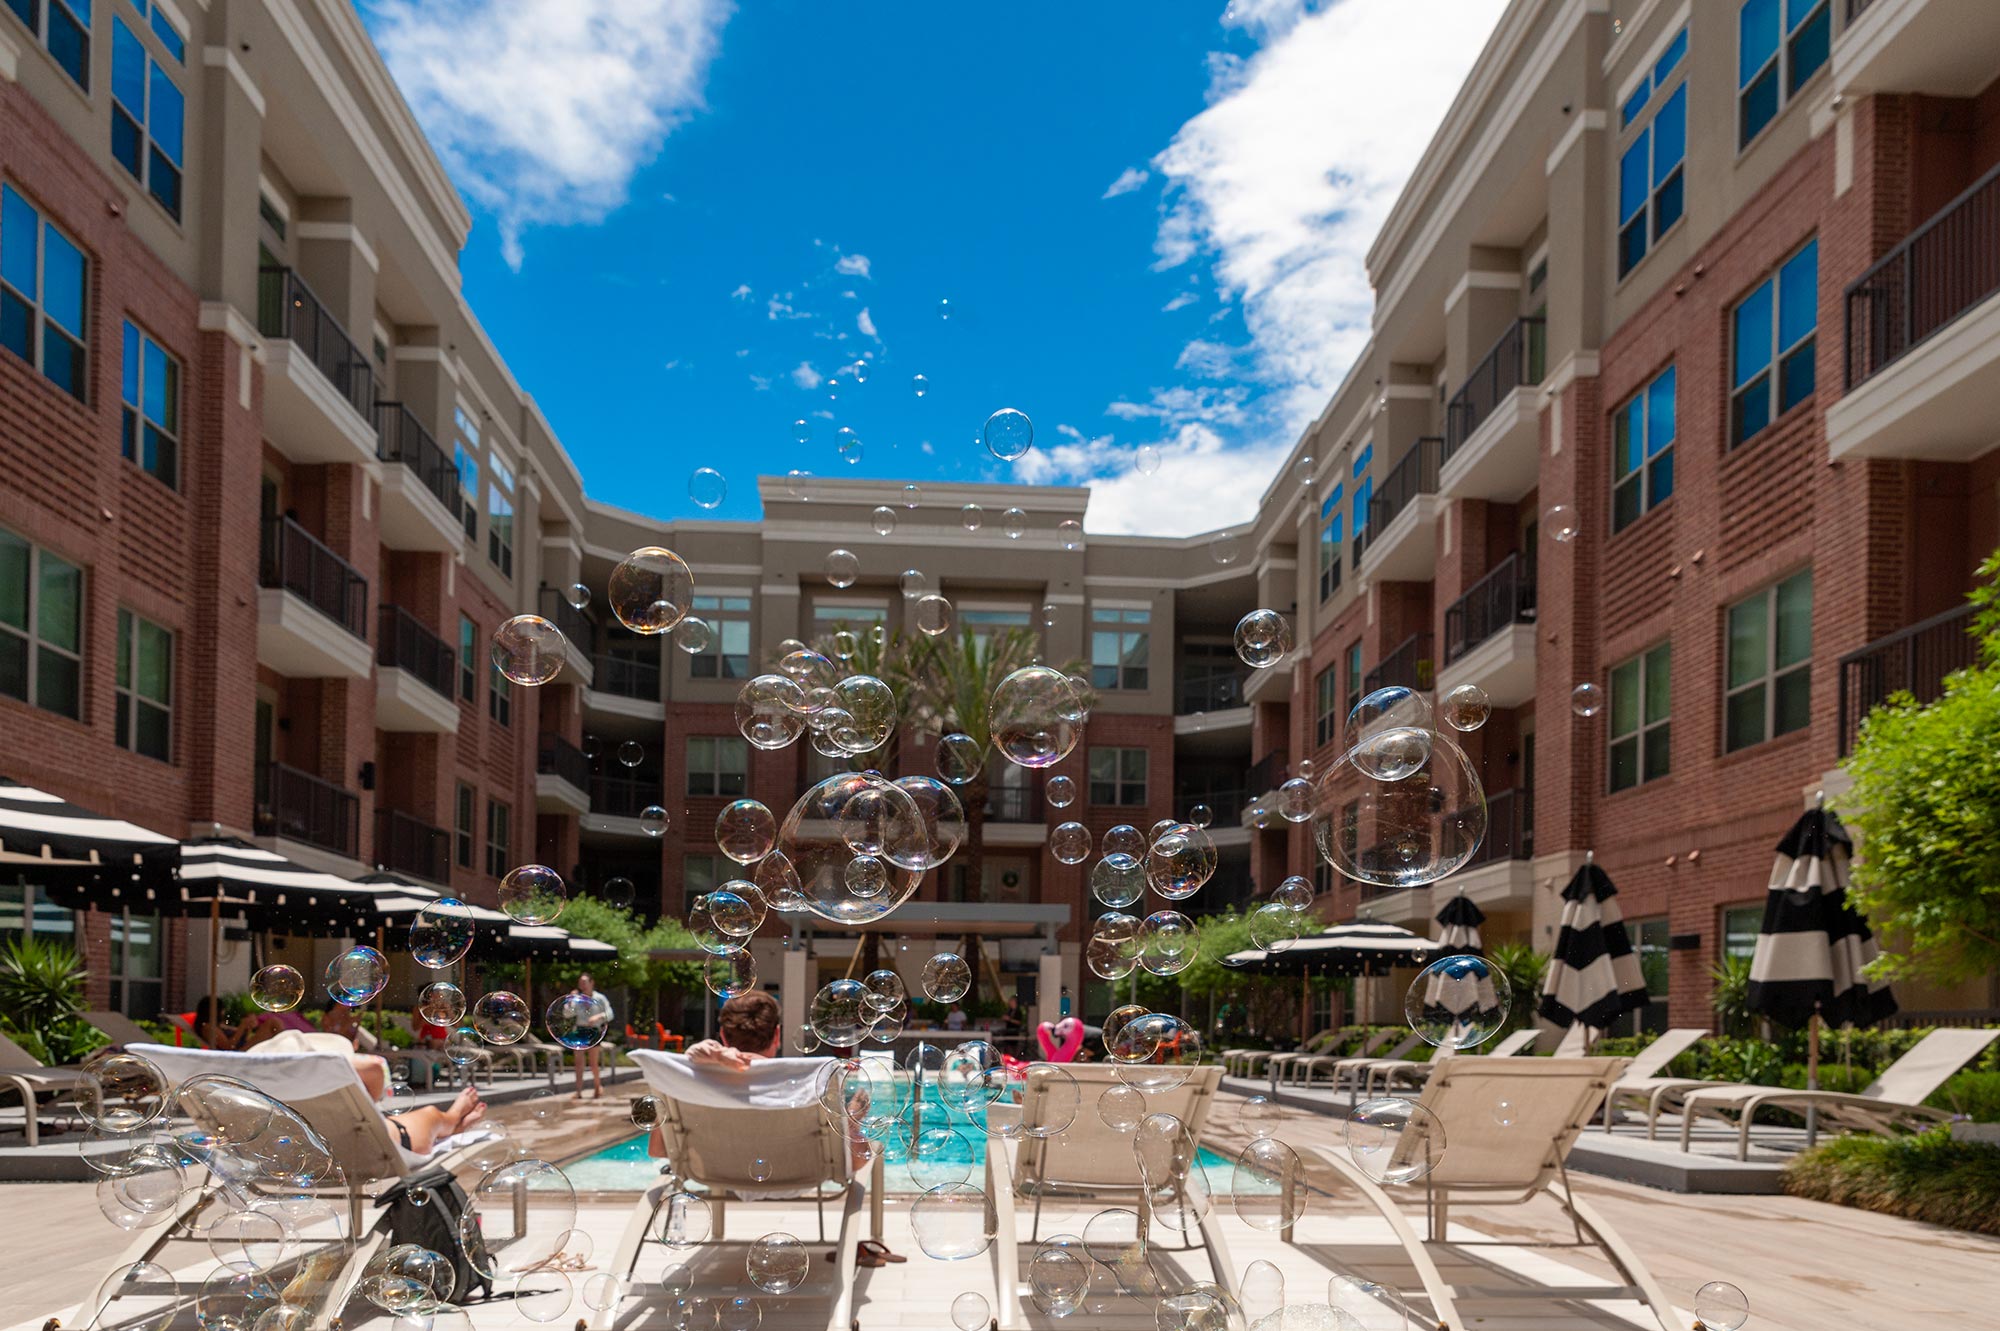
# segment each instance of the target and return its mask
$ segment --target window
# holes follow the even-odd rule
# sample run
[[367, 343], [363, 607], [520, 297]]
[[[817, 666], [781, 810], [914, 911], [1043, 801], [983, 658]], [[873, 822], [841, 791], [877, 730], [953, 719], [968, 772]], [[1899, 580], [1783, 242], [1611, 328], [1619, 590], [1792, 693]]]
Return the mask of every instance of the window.
[[816, 639], [829, 636], [843, 628], [859, 633], [864, 631], [880, 635], [886, 635], [887, 603], [836, 602], [821, 602], [815, 604], [813, 618], [813, 635]]
[[460, 692], [462, 700], [472, 701], [476, 695], [477, 627], [470, 618], [461, 614], [458, 653]]
[[133, 0], [134, 9], [148, 18], [151, 29], [169, 55], [178, 63], [185, 63], [186, 38], [178, 20], [160, 0]]
[[462, 407], [454, 407], [454, 423], [458, 436], [454, 448], [455, 467], [458, 473], [463, 501], [463, 528], [468, 539], [476, 536], [479, 503], [480, 469], [477, 453], [479, 434], [478, 425]]
[[1753, 141], [1828, 58], [1831, 38], [1830, 0], [1743, 0], [1739, 13], [1739, 150]]
[[751, 598], [747, 596], [698, 596], [693, 599], [693, 610], [706, 620], [713, 632], [709, 647], [693, 656], [690, 662], [691, 674], [697, 678], [739, 679], [749, 676]]
[[1662, 644], [1612, 669], [1610, 676], [1610, 716], [1609, 789], [1614, 793], [1666, 775], [1670, 770], [1670, 644]]
[[88, 89], [90, 66], [90, 27], [92, 15], [92, 0], [7, 0], [7, 5], [45, 47], [56, 62], [78, 86]]
[[81, 569], [0, 529], [0, 693], [75, 719], [81, 717], [81, 633], [83, 577]]
[[475, 792], [472, 786], [459, 782], [456, 787], [454, 830], [454, 857], [457, 865], [468, 870], [474, 868], [475, 840]]
[[116, 705], [115, 742], [122, 747], [163, 762], [171, 762], [171, 728], [173, 635], [169, 630], [120, 608], [117, 620], [118, 639], [115, 678]]
[[1351, 467], [1355, 488], [1351, 504], [1350, 524], [1356, 537], [1362, 536], [1367, 531], [1369, 516], [1369, 507], [1373, 491], [1373, 477], [1366, 474], [1372, 464], [1372, 442], [1359, 451]]
[[487, 806], [487, 829], [486, 868], [488, 875], [497, 878], [504, 877], [511, 869], [511, 811], [509, 805], [489, 798]]
[[185, 111], [184, 96], [163, 65], [152, 57], [141, 38], [121, 19], [113, 19], [113, 99], [112, 154], [177, 221], [180, 216]]
[[47, 899], [40, 889], [30, 883], [0, 884], [0, 940], [28, 934], [68, 941], [75, 938], [75, 916], [68, 907]]
[[689, 909], [696, 898], [714, 890], [723, 882], [733, 877], [733, 873], [724, 870], [722, 857], [714, 854], [688, 854], [683, 857], [683, 915]]
[[1243, 663], [1236, 653], [1233, 642], [1183, 642], [1181, 648], [1181, 711], [1193, 711], [1241, 706], [1244, 678]]
[[259, 215], [261, 220], [270, 230], [275, 238], [282, 242], [286, 237], [288, 232], [288, 218], [284, 210], [268, 193], [260, 191], [259, 198]]
[[1734, 751], [1805, 727], [1810, 721], [1810, 676], [1812, 576], [1808, 569], [1731, 607], [1728, 612], [1725, 751]]
[[1362, 693], [1363, 673], [1362, 643], [1358, 639], [1349, 645], [1346, 654], [1346, 681], [1347, 689], [1343, 714], [1350, 714], [1359, 701]]
[[1322, 524], [1318, 552], [1319, 596], [1321, 601], [1328, 599], [1341, 583], [1343, 532], [1344, 515], [1338, 510], [1343, 496], [1343, 486], [1336, 484], [1322, 503], [1320, 514]]
[[139, 914], [126, 910], [110, 916], [110, 1007], [130, 1017], [156, 1018], [160, 1013], [162, 998], [162, 950], [159, 915]]
[[1655, 93], [1665, 88], [1668, 81], [1686, 55], [1688, 44], [1687, 30], [1683, 26], [1668, 43], [1650, 69], [1644, 71], [1633, 91], [1627, 96], [1622, 106], [1620, 128], [1629, 127], [1644, 111]]
[[1149, 687], [1149, 609], [1098, 605], [1093, 605], [1093, 626], [1091, 646], [1091, 684], [1097, 689], [1143, 690]]
[[489, 715], [502, 726], [511, 726], [511, 706], [512, 682], [496, 668], [490, 668], [488, 699]]
[[1630, 931], [1646, 987], [1648, 1000], [1644, 1008], [1636, 1010], [1619, 1025], [1629, 1026], [1631, 1034], [1665, 1029], [1668, 1010], [1671, 935], [1668, 917], [1661, 916], [1633, 921]]
[[690, 796], [713, 796], [735, 798], [744, 795], [747, 782], [747, 745], [744, 739], [734, 736], [690, 736], [687, 740], [687, 772], [686, 793]]
[[1623, 529], [1672, 495], [1674, 482], [1674, 445], [1676, 434], [1676, 369], [1670, 366], [1613, 414], [1613, 533]]
[[1141, 806], [1147, 802], [1148, 751], [1143, 748], [1115, 747], [1092, 747], [1089, 754], [1090, 800], [1094, 805]]
[[122, 454], [171, 487], [177, 483], [180, 365], [156, 342], [128, 320], [123, 324]]
[[514, 475], [497, 457], [489, 460], [493, 483], [488, 489], [488, 560], [501, 570], [503, 576], [512, 577], [514, 511], [511, 499]]
[[1683, 80], [1662, 98], [1663, 81], [1678, 65], [1686, 47], [1685, 29], [1622, 108], [1623, 127], [1640, 126], [1620, 157], [1618, 271], [1621, 278], [1635, 267], [1684, 213], [1684, 165], [1687, 141], [1687, 82]]
[[1756, 940], [1761, 932], [1764, 914], [1764, 904], [1757, 904], [1725, 908], [1722, 914], [1723, 934], [1723, 956], [1733, 958], [1737, 957], [1748, 958], [1754, 956]]
[[1743, 444], [1769, 426], [1772, 421], [1813, 394], [1816, 385], [1817, 243], [1814, 239], [1780, 266], [1777, 272], [1748, 295], [1732, 312], [1732, 363], [1731, 445]]
[[1338, 737], [1340, 722], [1337, 663], [1319, 672], [1315, 680], [1316, 711], [1315, 742], [1317, 746], [1324, 746]]
[[45, 376], [81, 401], [86, 396], [87, 366], [85, 315], [88, 268], [82, 250], [43, 218], [30, 202], [10, 186], [0, 188], [0, 343], [39, 369]]

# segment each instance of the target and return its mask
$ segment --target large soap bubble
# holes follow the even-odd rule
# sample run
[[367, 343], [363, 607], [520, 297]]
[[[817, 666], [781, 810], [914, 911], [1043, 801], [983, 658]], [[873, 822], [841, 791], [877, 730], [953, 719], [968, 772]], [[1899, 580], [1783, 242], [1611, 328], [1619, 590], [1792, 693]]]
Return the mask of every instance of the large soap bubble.
[[981, 1189], [969, 1183], [939, 1185], [923, 1193], [910, 1207], [910, 1225], [918, 1246], [927, 1256], [940, 1260], [963, 1260], [978, 1256], [987, 1250], [995, 1234], [994, 1222], [988, 1217], [987, 1198]]
[[1147, 872], [1134, 855], [1121, 851], [1108, 851], [1091, 870], [1092, 894], [1100, 903], [1120, 910], [1137, 902], [1143, 893], [1147, 880]]
[[[935, 851], [929, 840], [929, 823], [908, 790], [873, 773], [841, 772], [818, 782], [800, 798], [781, 825], [777, 845], [796, 873], [808, 910], [836, 924], [851, 926], [884, 917], [915, 893], [923, 872], [905, 866], [911, 861], [926, 861]], [[880, 890], [857, 892], [848, 870], [858, 856], [874, 856], [885, 862]], [[873, 886], [872, 875], [863, 875], [862, 887]]]
[[1297, 941], [1300, 935], [1301, 913], [1278, 901], [1271, 901], [1260, 906], [1250, 914], [1248, 926], [1249, 939], [1254, 947], [1273, 952], [1283, 951]]
[[515, 685], [536, 686], [548, 683], [559, 674], [565, 661], [566, 639], [555, 624], [537, 615], [523, 614], [506, 620], [496, 628], [491, 638], [489, 654], [493, 667]]
[[840, 680], [834, 687], [839, 707], [847, 711], [850, 721], [832, 732], [836, 743], [849, 754], [867, 753], [886, 743], [895, 728], [898, 718], [898, 705], [894, 692], [885, 682], [871, 675], [854, 675]]
[[1068, 676], [1048, 666], [1031, 665], [1011, 673], [994, 689], [989, 708], [990, 730], [995, 748], [1010, 761], [1027, 768], [1046, 768], [1063, 760], [1075, 749], [1087, 711]]
[[457, 985], [447, 981], [437, 981], [426, 986], [419, 994], [416, 1006], [417, 1014], [432, 1025], [448, 1028], [456, 1026], [463, 1017], [467, 1007], [466, 997]]
[[1111, 910], [1100, 916], [1093, 922], [1092, 931], [1085, 948], [1085, 961], [1092, 973], [1106, 980], [1121, 979], [1131, 974], [1138, 964], [1142, 945], [1140, 937], [1140, 922], [1136, 916]]
[[1696, 1293], [1693, 1308], [1700, 1326], [1711, 1331], [1738, 1331], [1748, 1320], [1750, 1310], [1748, 1298], [1741, 1289], [1727, 1281], [1710, 1281], [1701, 1286]]
[[922, 775], [900, 777], [894, 784], [909, 796], [916, 809], [918, 820], [917, 835], [900, 835], [885, 843], [882, 854], [893, 863], [905, 869], [921, 871], [938, 867], [958, 851], [966, 838], [967, 826], [962, 803], [951, 787], [938, 779]]
[[500, 909], [510, 917], [526, 925], [542, 925], [555, 922], [567, 905], [567, 891], [562, 878], [554, 869], [537, 863], [514, 867], [501, 880], [497, 898]]
[[643, 547], [631, 553], [615, 567], [608, 580], [605, 593], [615, 617], [630, 630], [646, 636], [671, 632], [689, 612], [693, 604], [694, 578], [686, 562], [673, 551], [658, 547]]
[[1208, 832], [1184, 823], [1173, 823], [1154, 838], [1146, 854], [1145, 871], [1148, 884], [1162, 897], [1177, 900], [1191, 896], [1211, 878], [1218, 864], [1217, 850]]
[[469, 907], [454, 898], [444, 897], [431, 902], [418, 911], [410, 926], [408, 945], [411, 956], [419, 965], [431, 969], [443, 969], [458, 962], [471, 947], [475, 934], [474, 918]]
[[927, 997], [936, 1002], [947, 1004], [957, 1002], [970, 989], [971, 969], [964, 959], [953, 953], [943, 952], [934, 955], [926, 961], [920, 976], [920, 984]]
[[1344, 734], [1347, 759], [1358, 773], [1379, 780], [1396, 782], [1421, 766], [1428, 758], [1433, 722], [1431, 705], [1423, 694], [1406, 686], [1390, 685], [1366, 693], [1350, 710]]
[[114, 1132], [130, 1132], [154, 1120], [166, 1111], [170, 1088], [164, 1073], [153, 1063], [140, 1055], [105, 1049], [91, 1055], [82, 1064], [74, 1093], [74, 1110], [88, 1124]]
[[871, 1010], [868, 1004], [868, 990], [861, 982], [843, 978], [829, 982], [814, 997], [808, 1011], [808, 1024], [816, 1036], [825, 1044], [837, 1047], [852, 1047], [856, 1045], [869, 1024]]
[[1140, 963], [1152, 974], [1163, 976], [1175, 975], [1186, 969], [1199, 955], [1198, 934], [1192, 921], [1179, 911], [1163, 910], [1149, 914], [1140, 926]]
[[1362, 770], [1353, 751], [1318, 776], [1314, 833], [1320, 855], [1339, 872], [1358, 881], [1389, 887], [1412, 887], [1435, 882], [1465, 865], [1477, 850], [1488, 828], [1484, 788], [1463, 750], [1439, 733], [1424, 731], [1424, 758], [1395, 779], [1379, 779]]
[[305, 990], [304, 977], [296, 968], [281, 964], [273, 964], [261, 968], [253, 975], [249, 991], [253, 1002], [262, 1010], [278, 1012], [293, 1010], [303, 998]]
[[752, 1243], [746, 1257], [746, 1273], [752, 1284], [765, 1293], [776, 1295], [786, 1294], [804, 1283], [811, 1270], [811, 1256], [802, 1242], [788, 1233], [774, 1232], [763, 1236]]
[[1293, 634], [1289, 621], [1277, 611], [1259, 608], [1245, 615], [1238, 623], [1234, 636], [1236, 652], [1244, 662], [1254, 668], [1266, 668], [1280, 663], [1293, 647]]
[[1511, 985], [1504, 972], [1484, 958], [1472, 955], [1453, 955], [1432, 962], [1413, 981], [1406, 992], [1404, 1008], [1411, 1029], [1429, 1044], [1450, 1050], [1468, 1049], [1486, 1041], [1504, 1025], [1511, 1009]]
[[[575, 1192], [567, 1176], [556, 1165], [537, 1159], [523, 1159], [504, 1164], [485, 1175], [474, 1187], [459, 1223], [462, 1238], [483, 1237], [485, 1262], [474, 1267], [489, 1278], [511, 1275], [548, 1262], [561, 1251], [576, 1221]], [[477, 1243], [467, 1243], [465, 1251], [472, 1258]]]
[[545, 1012], [545, 1023], [551, 1037], [566, 1048], [577, 1050], [589, 1048], [601, 1042], [607, 1032], [612, 1016], [612, 1007], [604, 994], [573, 992], [557, 997]]
[[747, 865], [760, 861], [770, 854], [775, 842], [777, 827], [776, 818], [768, 807], [755, 799], [739, 799], [726, 806], [717, 817], [715, 831], [717, 845], [724, 855], [737, 863]]
[[378, 995], [389, 981], [389, 965], [383, 954], [372, 947], [356, 946], [334, 957], [328, 964], [325, 974], [325, 984], [328, 995], [335, 1002], [351, 1007], [364, 1005]]
[[1303, 1166], [1296, 1152], [1286, 1144], [1266, 1135], [1252, 1139], [1239, 1154], [1232, 1177], [1232, 1200], [1238, 1217], [1254, 1228], [1276, 1233], [1293, 1226], [1304, 1213], [1308, 1190]]
[[503, 1045], [515, 1043], [528, 1033], [529, 1025], [529, 1010], [524, 1000], [513, 992], [501, 990], [484, 993], [472, 1004], [471, 1023], [478, 1035], [489, 1044]]
[[1183, 1085], [1201, 1060], [1203, 1046], [1198, 1031], [1189, 1023], [1173, 1014], [1149, 1013], [1123, 1022], [1114, 1033], [1107, 1031], [1106, 1050], [1117, 1077], [1123, 1084], [1148, 1093], [1157, 1093]]
[[805, 729], [806, 694], [799, 683], [783, 674], [764, 674], [747, 681], [739, 693], [734, 711], [738, 730], [753, 747], [767, 751], [781, 749], [794, 742]]
[[1441, 1121], [1419, 1101], [1395, 1097], [1365, 1101], [1351, 1112], [1343, 1132], [1349, 1155], [1356, 1167], [1377, 1183], [1393, 1185], [1413, 1182], [1429, 1174], [1442, 1158], [1447, 1143]]

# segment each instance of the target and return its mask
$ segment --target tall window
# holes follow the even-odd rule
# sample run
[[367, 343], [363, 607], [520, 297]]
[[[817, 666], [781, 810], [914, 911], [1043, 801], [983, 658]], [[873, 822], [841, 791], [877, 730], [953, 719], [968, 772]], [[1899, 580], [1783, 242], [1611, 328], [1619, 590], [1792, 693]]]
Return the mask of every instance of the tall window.
[[1630, 271], [1681, 217], [1684, 211], [1685, 160], [1687, 141], [1687, 84], [1684, 78], [1668, 93], [1664, 87], [1686, 52], [1686, 34], [1683, 29], [1625, 104], [1622, 113], [1623, 127], [1640, 126], [1620, 156], [1618, 272], [1621, 277]]
[[1322, 601], [1327, 599], [1340, 587], [1341, 579], [1344, 514], [1339, 510], [1345, 488], [1337, 483], [1322, 503], [1320, 514], [1321, 525], [1318, 554], [1319, 596]]
[[1830, 0], [1743, 0], [1739, 13], [1739, 149], [1748, 145], [1829, 58], [1832, 25]]
[[488, 698], [489, 715], [502, 726], [511, 726], [512, 682], [496, 668], [490, 668]]
[[1351, 479], [1355, 482], [1350, 517], [1350, 523], [1355, 536], [1359, 537], [1367, 530], [1369, 518], [1369, 507], [1373, 491], [1373, 477], [1367, 474], [1372, 464], [1373, 447], [1371, 442], [1360, 450], [1355, 457], [1351, 467]]
[[179, 363], [154, 340], [128, 320], [123, 324], [122, 427], [122, 455], [170, 486], [176, 485], [179, 440], [178, 413], [181, 373]]
[[686, 793], [690, 796], [714, 796], [734, 798], [744, 795], [747, 784], [747, 745], [744, 739], [734, 736], [690, 736], [687, 740], [687, 766]]
[[1737, 750], [1805, 727], [1810, 721], [1810, 677], [1812, 578], [1809, 568], [1729, 608], [1728, 615], [1725, 751]]
[[1350, 714], [1360, 700], [1364, 676], [1363, 667], [1362, 642], [1358, 639], [1350, 644], [1346, 652], [1346, 692], [1343, 715]]
[[1231, 643], [1182, 641], [1181, 648], [1182, 710], [1218, 709], [1242, 705], [1243, 664]]
[[461, 614], [458, 651], [460, 693], [462, 700], [471, 701], [476, 695], [477, 627], [469, 617]]
[[163, 762], [171, 762], [173, 639], [171, 631], [120, 608], [117, 619], [118, 642], [115, 675], [116, 718], [115, 741], [120, 746]]
[[721, 856], [711, 854], [688, 854], [683, 857], [683, 913], [690, 907], [695, 898], [712, 891], [731, 876], [723, 867], [724, 863]]
[[1629, 1016], [1630, 1033], [1665, 1030], [1668, 1011], [1671, 937], [1669, 920], [1665, 915], [1633, 921], [1630, 931], [1647, 991], [1647, 1002], [1644, 1008], [1633, 1011]]
[[168, 11], [167, 7], [156, 0], [132, 0], [133, 6], [140, 14], [148, 18], [150, 28], [163, 47], [175, 62], [184, 64], [186, 39], [175, 18]]
[[81, 716], [81, 633], [83, 576], [81, 568], [0, 529], [0, 692], [73, 719]]
[[113, 18], [113, 101], [112, 154], [175, 219], [180, 218], [185, 114], [185, 98], [162, 63], [147, 48], [143, 39], [119, 18]]
[[1613, 793], [1667, 775], [1670, 769], [1670, 645], [1664, 643], [1616, 667], [1611, 670], [1609, 788]]
[[80, 400], [87, 395], [86, 307], [88, 264], [80, 248], [44, 219], [29, 201], [9, 185], [0, 189], [0, 343], [39, 369], [45, 376]]
[[1144, 690], [1149, 686], [1149, 634], [1150, 608], [1119, 607], [1096, 604], [1093, 608], [1093, 624], [1091, 654], [1091, 680], [1093, 687], [1101, 689]]
[[472, 786], [461, 782], [457, 784], [454, 821], [454, 856], [457, 866], [470, 870], [475, 866], [475, 792]]
[[1743, 300], [1732, 313], [1732, 364], [1731, 445], [1743, 444], [1769, 426], [1772, 421], [1813, 394], [1816, 385], [1817, 239], [1808, 243]]
[[1723, 956], [1749, 958], [1754, 955], [1756, 940], [1762, 930], [1764, 905], [1760, 903], [1726, 908], [1722, 911]]
[[1322, 747], [1338, 738], [1342, 713], [1339, 707], [1338, 672], [1337, 663], [1329, 665], [1315, 677], [1316, 711], [1315, 744]]
[[1125, 747], [1092, 747], [1089, 753], [1090, 799], [1093, 804], [1117, 806], [1143, 806], [1147, 801], [1148, 752], [1145, 748]]
[[514, 478], [509, 468], [497, 457], [489, 459], [492, 483], [488, 490], [488, 559], [507, 577], [512, 578], [514, 523], [512, 493]]
[[1676, 435], [1676, 369], [1670, 366], [1614, 413], [1613, 420], [1613, 532], [1621, 530], [1672, 495], [1674, 480], [1673, 447]]
[[695, 678], [745, 679], [749, 674], [751, 597], [747, 596], [697, 596], [693, 600], [694, 611], [708, 623], [712, 631], [711, 645], [691, 658], [690, 671]]
[[486, 870], [489, 876], [501, 878], [511, 870], [511, 809], [507, 804], [489, 798], [487, 806], [487, 823]]
[[151, 1019], [159, 1015], [162, 997], [162, 953], [159, 915], [137, 914], [126, 909], [110, 918], [110, 1001], [112, 1009], [131, 1017]]
[[6, 0], [7, 6], [30, 30], [72, 80], [85, 89], [89, 89], [91, 0]]
[[479, 438], [478, 424], [464, 408], [454, 406], [454, 425], [457, 435], [454, 445], [454, 456], [463, 502], [463, 527], [467, 537], [476, 537], [480, 487], [480, 468], [477, 453]]

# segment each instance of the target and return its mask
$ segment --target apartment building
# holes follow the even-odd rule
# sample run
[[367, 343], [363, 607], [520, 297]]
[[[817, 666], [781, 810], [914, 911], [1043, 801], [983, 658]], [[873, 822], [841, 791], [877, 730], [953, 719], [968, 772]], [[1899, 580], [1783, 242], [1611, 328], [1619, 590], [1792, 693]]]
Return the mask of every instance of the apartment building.
[[[1488, 911], [1487, 939], [1552, 943], [1560, 887], [1587, 851], [1613, 873], [1656, 987], [1651, 1021], [1705, 1022], [1709, 964], [1750, 944], [1773, 843], [1814, 790], [1835, 791], [1859, 715], [1894, 687], [1928, 688], [1967, 656], [1960, 601], [1980, 556], [1999, 542], [1994, 457], [2000, 9], [1943, 0], [1519, 0], [1510, 6], [1367, 258], [1377, 301], [1371, 344], [1275, 478], [1252, 525], [1221, 537], [1065, 539], [1057, 524], [1087, 517], [1085, 490], [932, 484], [909, 511], [895, 483], [761, 479], [762, 522], [651, 521], [598, 501], [466, 305], [456, 267], [471, 221], [346, 0], [8, 0], [0, 29], [0, 730], [7, 776], [175, 836], [221, 828], [346, 876], [385, 866], [485, 903], [512, 864], [540, 859], [586, 888], [670, 913], [733, 867], [712, 852], [715, 814], [745, 794], [782, 814], [824, 767], [805, 747], [757, 752], [735, 731], [734, 695], [786, 639], [904, 622], [909, 568], [953, 600], [959, 624], [1039, 630], [1046, 660], [1086, 665], [1100, 698], [1068, 773], [1079, 800], [1052, 811], [1030, 773], [995, 770], [981, 883], [951, 865], [895, 917], [896, 950], [979, 938], [1005, 992], [1085, 988], [1086, 873], [1047, 852], [1054, 822], [1141, 826], [1207, 803], [1224, 863], [1202, 902], [1242, 902], [1301, 872], [1325, 889], [1321, 913], [1422, 925], [1462, 887]], [[1384, 893], [1336, 878], [1263, 798], [1306, 758], [1331, 761], [1351, 702], [1382, 683], [1486, 689], [1494, 717], [1464, 742], [1485, 783], [1491, 830], [1475, 861], [1447, 886]], [[191, 1003], [207, 944], [170, 917], [51, 910], [24, 875], [0, 889], [0, 929], [81, 934], [95, 999], [139, 1012]], [[713, 645], [692, 656], [565, 598], [644, 544], [671, 545], [692, 563]], [[788, 997], [850, 963], [858, 938], [772, 920], [756, 942], [760, 974]], [[552, 685], [516, 689], [486, 663], [492, 626], [531, 609], [564, 627], [572, 657]], [[1248, 673], [1229, 648], [1235, 620], [1258, 605], [1295, 615], [1298, 649], [1284, 666]], [[1903, 997], [1910, 1009], [2000, 1005], [1976, 987]], [[859, 580], [836, 589], [822, 571], [832, 547], [860, 557]], [[1570, 693], [1587, 680], [1606, 694], [1601, 713], [1575, 715]], [[925, 770], [927, 737], [901, 736], [904, 770]], [[249, 947], [227, 941], [224, 975], [247, 976]], [[672, 818], [656, 838], [637, 815], [657, 802]], [[899, 506], [894, 535], [872, 530], [876, 505]]]

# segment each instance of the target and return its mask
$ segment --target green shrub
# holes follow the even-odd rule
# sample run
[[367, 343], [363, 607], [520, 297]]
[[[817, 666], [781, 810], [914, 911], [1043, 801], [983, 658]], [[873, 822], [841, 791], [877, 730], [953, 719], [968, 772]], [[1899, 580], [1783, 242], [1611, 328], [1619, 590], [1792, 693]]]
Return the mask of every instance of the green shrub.
[[1969, 1069], [1957, 1073], [1927, 1099], [1926, 1104], [1981, 1122], [2000, 1122], [2000, 1070]]
[[1940, 1126], [1922, 1134], [1900, 1137], [1848, 1135], [1796, 1156], [1785, 1168], [1782, 1185], [1793, 1195], [1881, 1212], [1927, 1223], [2000, 1236], [2000, 1146], [1952, 1141], [1948, 1127]]
[[1711, 1005], [1718, 1024], [1725, 1035], [1748, 1038], [1756, 1026], [1758, 1018], [1749, 1008], [1748, 991], [1751, 975], [1751, 958], [1738, 955], [1725, 957], [1709, 970], [1712, 980]]
[[67, 945], [28, 934], [11, 939], [0, 953], [0, 1009], [16, 1029], [44, 1034], [57, 1023], [76, 1014], [81, 1008], [87, 972], [82, 968], [77, 952]]
[[[1829, 1064], [1823, 1060], [1819, 1066], [1818, 1088], [1827, 1091], [1846, 1093], [1858, 1093], [1875, 1079], [1875, 1069], [1857, 1066], [1849, 1068], [1841, 1064]], [[1804, 1063], [1788, 1063], [1784, 1067], [1779, 1085], [1803, 1090], [1807, 1085], [1807, 1069]]]

